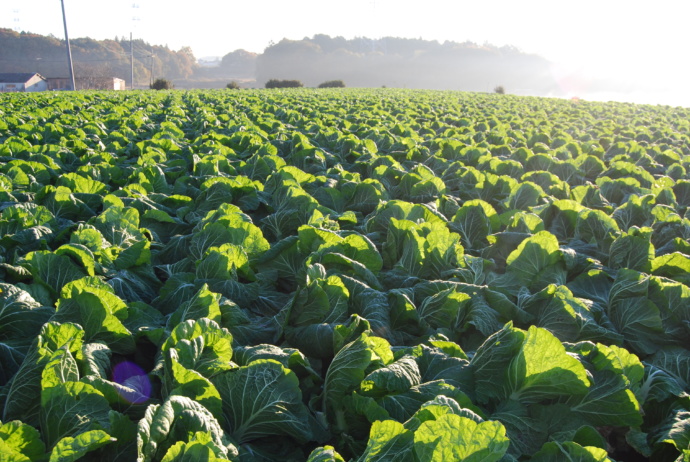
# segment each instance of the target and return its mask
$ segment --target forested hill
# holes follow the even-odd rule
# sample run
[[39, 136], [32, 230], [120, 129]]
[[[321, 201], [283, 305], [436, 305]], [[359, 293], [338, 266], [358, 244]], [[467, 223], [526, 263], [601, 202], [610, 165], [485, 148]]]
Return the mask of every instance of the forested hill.
[[350, 86], [375, 87], [379, 86], [477, 91], [491, 91], [497, 85], [534, 94], [548, 94], [557, 90], [550, 69], [550, 62], [538, 56], [526, 54], [512, 47], [481, 46], [471, 42], [458, 43], [387, 37], [375, 40], [360, 38], [349, 40], [339, 37], [332, 38], [326, 35], [318, 35], [298, 41], [284, 40], [269, 47], [257, 59], [257, 81], [261, 83], [271, 78], [285, 78], [298, 79], [311, 86], [327, 80], [342, 79]]
[[[28, 33], [19, 33], [9, 29], [0, 29], [0, 72], [37, 72], [46, 77], [64, 77], [69, 76], [64, 41], [54, 37]], [[70, 39], [75, 75], [79, 77], [118, 77], [130, 81], [131, 72], [130, 55], [130, 40], [123, 39], [97, 40], [86, 38]], [[141, 40], [133, 40], [135, 81], [140, 85], [149, 85], [151, 68], [157, 77], [165, 76], [170, 79], [186, 79], [192, 77], [197, 66], [195, 58], [190, 48], [174, 51], [165, 46], [151, 45]]]
[[[199, 66], [191, 49], [171, 50], [165, 46], [151, 45], [141, 40], [134, 40], [135, 81], [140, 86], [147, 85], [152, 75], [171, 79], [179, 87], [222, 87], [232, 79], [244, 80], [247, 85], [261, 87], [270, 79], [296, 79], [311, 87], [328, 80], [343, 80], [348, 86], [365, 87], [397, 87], [478, 91], [492, 91], [495, 86], [502, 85], [511, 92], [537, 95], [558, 94], [558, 88], [550, 71], [550, 63], [541, 57], [524, 53], [513, 47], [498, 47], [467, 42], [462, 43], [388, 37], [379, 39], [331, 37], [326, 34], [300, 40], [284, 39], [266, 48], [262, 54], [238, 50], [227, 53], [216, 68], [204, 68]], [[47, 77], [68, 76], [63, 39], [0, 29], [0, 71], [5, 72], [38, 72]], [[116, 76], [130, 81], [130, 41], [124, 37], [99, 41], [88, 38], [78, 38], [71, 41], [76, 76]]]

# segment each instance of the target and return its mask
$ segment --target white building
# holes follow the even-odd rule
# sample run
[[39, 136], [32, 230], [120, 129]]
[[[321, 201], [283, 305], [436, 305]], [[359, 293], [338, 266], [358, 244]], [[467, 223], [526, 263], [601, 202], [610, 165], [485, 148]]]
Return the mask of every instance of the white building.
[[48, 88], [48, 84], [45, 78], [37, 73], [0, 73], [0, 92], [29, 92], [46, 91]]
[[214, 56], [212, 57], [206, 57], [200, 58], [196, 61], [200, 67], [208, 68], [212, 68], [219, 67], [222, 61], [223, 60], [219, 57]]

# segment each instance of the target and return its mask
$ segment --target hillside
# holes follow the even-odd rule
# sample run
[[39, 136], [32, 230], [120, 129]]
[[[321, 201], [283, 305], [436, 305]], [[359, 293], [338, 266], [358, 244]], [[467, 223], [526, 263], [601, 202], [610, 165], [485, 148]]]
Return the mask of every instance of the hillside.
[[[192, 50], [186, 47], [174, 52], [166, 46], [152, 45], [140, 39], [134, 41], [134, 74], [136, 87], [147, 86], [152, 78], [163, 77], [173, 80], [178, 88], [222, 88], [230, 80], [246, 81], [246, 86], [262, 87], [270, 78], [300, 79], [308, 86], [315, 86], [326, 80], [343, 79], [349, 87], [378, 87], [382, 86], [473, 91], [491, 91], [495, 85], [503, 85], [513, 92], [539, 95], [558, 94], [558, 88], [550, 72], [550, 62], [538, 56], [526, 54], [513, 47], [497, 47], [469, 42], [461, 43], [387, 37], [375, 40], [362, 37], [351, 39], [323, 35], [300, 40], [283, 40], [266, 48], [262, 54], [239, 50], [227, 53], [216, 68], [200, 68]], [[47, 77], [67, 76], [64, 41], [55, 37], [0, 29], [0, 69], [4, 72], [38, 72]], [[115, 76], [130, 81], [130, 43], [127, 38], [117, 38], [110, 40], [96, 40], [88, 38], [78, 38], [71, 41], [76, 76]]]
[[[23, 32], [19, 33], [9, 29], [0, 29], [0, 69], [4, 72], [37, 72], [46, 77], [64, 77], [69, 75], [66, 59], [64, 41], [54, 37]], [[128, 39], [98, 40], [87, 38], [71, 39], [75, 77], [118, 77], [126, 80], [129, 87], [131, 78], [130, 43]], [[150, 82], [152, 69], [154, 78], [164, 76], [170, 79], [184, 79], [192, 76], [197, 67], [196, 59], [188, 47], [175, 52], [164, 46], [152, 45], [142, 40], [134, 40], [134, 72], [135, 82], [138, 87], [147, 86]]]
[[552, 94], [558, 90], [550, 71], [550, 62], [538, 56], [526, 54], [513, 47], [480, 46], [472, 42], [458, 43], [387, 37], [376, 40], [361, 38], [347, 40], [341, 37], [332, 38], [324, 34], [297, 41], [284, 40], [268, 48], [257, 59], [257, 82], [262, 83], [271, 78], [288, 78], [301, 80], [308, 86], [314, 86], [323, 81], [341, 79], [351, 86], [362, 87], [378, 87], [382, 86], [473, 91], [490, 91], [497, 85], [503, 85], [511, 89], [530, 94]]

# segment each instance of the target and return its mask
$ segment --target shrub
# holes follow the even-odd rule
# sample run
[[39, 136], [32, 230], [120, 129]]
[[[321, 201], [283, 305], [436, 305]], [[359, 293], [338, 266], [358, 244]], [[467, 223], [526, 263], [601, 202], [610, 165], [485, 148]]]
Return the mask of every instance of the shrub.
[[239, 89], [241, 88], [239, 84], [235, 81], [234, 80], [230, 82], [226, 85], [227, 90], [228, 89]]
[[169, 80], [163, 78], [159, 78], [154, 81], [150, 86], [151, 89], [158, 90], [168, 90], [174, 88], [174, 87], [173, 83]]
[[501, 94], [505, 94], [505, 88], [501, 85], [494, 87], [494, 93]]
[[292, 88], [303, 87], [302, 81], [294, 80], [286, 80], [270, 79], [265, 85], [266, 88]]
[[318, 85], [318, 88], [343, 88], [345, 87], [345, 83], [341, 80], [330, 80], [332, 81], [327, 81], [322, 83]]

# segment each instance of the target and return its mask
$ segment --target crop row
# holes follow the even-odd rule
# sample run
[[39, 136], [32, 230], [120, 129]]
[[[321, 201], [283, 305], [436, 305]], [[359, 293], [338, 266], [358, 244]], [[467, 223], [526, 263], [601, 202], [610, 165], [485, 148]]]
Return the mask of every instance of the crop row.
[[627, 460], [686, 461], [690, 455], [690, 218], [690, 114], [688, 109], [443, 92], [352, 90], [2, 95], [0, 118], [0, 450], [19, 460], [90, 460], [389, 461], [486, 460], [490, 461]]

